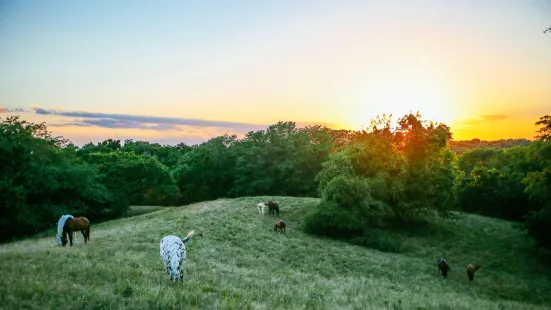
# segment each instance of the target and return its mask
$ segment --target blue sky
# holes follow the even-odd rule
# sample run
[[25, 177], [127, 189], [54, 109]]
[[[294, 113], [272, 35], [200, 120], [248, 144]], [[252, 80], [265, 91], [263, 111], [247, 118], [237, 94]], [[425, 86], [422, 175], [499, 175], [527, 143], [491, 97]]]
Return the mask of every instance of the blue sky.
[[79, 143], [115, 137], [195, 143], [226, 132], [241, 134], [281, 120], [292, 120], [304, 124], [320, 123], [337, 128], [359, 128], [379, 113], [403, 114], [410, 110], [419, 110], [429, 118], [449, 123], [457, 138], [487, 138], [528, 137], [533, 135], [533, 123], [551, 108], [551, 35], [542, 33], [551, 23], [551, 2], [541, 0], [465, 1], [457, 2], [429, 1], [97, 1], [1, 1], [0, 10], [0, 110], [33, 121], [46, 121], [51, 130]]

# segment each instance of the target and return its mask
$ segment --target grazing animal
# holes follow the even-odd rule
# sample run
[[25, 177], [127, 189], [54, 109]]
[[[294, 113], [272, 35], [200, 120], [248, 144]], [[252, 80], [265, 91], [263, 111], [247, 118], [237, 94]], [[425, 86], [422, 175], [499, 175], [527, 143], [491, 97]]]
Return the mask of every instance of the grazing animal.
[[267, 203], [269, 211], [269, 215], [273, 215], [276, 216], [276, 214], [279, 215], [279, 207], [277, 203], [272, 200], [271, 200]]
[[483, 266], [481, 265], [477, 265], [469, 264], [467, 267], [467, 273], [469, 280], [470, 281], [472, 282], [474, 278], [475, 272]]
[[85, 217], [79, 217], [75, 218], [71, 217], [72, 218], [67, 218], [63, 227], [62, 238], [62, 244], [64, 247], [67, 243], [67, 236], [68, 234], [70, 246], [73, 246], [73, 240], [74, 232], [82, 231], [81, 232], [84, 238], [85, 243], [90, 240], [90, 225], [89, 220]]
[[451, 269], [445, 259], [441, 258], [440, 258], [437, 263], [439, 270], [443, 278], [445, 279], [447, 276], [448, 271], [451, 271]]
[[63, 215], [59, 220], [57, 224], [58, 229], [57, 234], [57, 240], [59, 245], [64, 245], [63, 242], [64, 235], [63, 233], [63, 229], [65, 225], [66, 220], [69, 218], [73, 218], [73, 216], [71, 215]]
[[160, 242], [160, 254], [164, 264], [167, 273], [170, 277], [171, 281], [183, 281], [183, 271], [184, 265], [186, 261], [186, 249], [184, 244], [194, 235], [195, 231], [193, 230], [187, 234], [185, 238], [181, 238], [173, 235], [163, 237]]
[[275, 223], [274, 227], [274, 231], [278, 232], [286, 234], [285, 233], [286, 224], [283, 220], [279, 220]]
[[261, 217], [264, 217], [264, 211], [266, 207], [264, 203], [262, 202], [257, 204], [257, 208]]

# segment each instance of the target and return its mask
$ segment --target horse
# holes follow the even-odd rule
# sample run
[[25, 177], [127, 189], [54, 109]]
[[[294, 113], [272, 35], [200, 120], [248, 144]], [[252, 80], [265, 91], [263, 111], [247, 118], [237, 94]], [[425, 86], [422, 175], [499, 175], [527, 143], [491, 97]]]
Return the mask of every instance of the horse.
[[276, 216], [276, 214], [279, 215], [279, 207], [277, 203], [272, 200], [271, 200], [267, 203], [269, 211], [269, 215], [273, 215]]
[[286, 224], [283, 220], [279, 220], [275, 223], [274, 227], [274, 231], [278, 232], [286, 234], [285, 233]]
[[472, 264], [468, 264], [467, 269], [467, 274], [470, 282], [472, 282], [474, 279], [474, 275], [476, 271], [482, 267], [482, 265], [476, 265], [476, 266]]
[[447, 276], [448, 271], [451, 271], [451, 269], [445, 259], [441, 258], [440, 258], [437, 263], [439, 270], [443, 278], [445, 279]]
[[74, 232], [79, 231], [83, 234], [84, 240], [86, 244], [90, 239], [90, 225], [89, 220], [85, 217], [80, 217], [76, 218], [68, 218], [65, 223], [63, 228], [62, 239], [62, 244], [64, 247], [67, 243], [67, 234], [69, 237], [70, 246], [73, 246], [73, 238]]
[[63, 243], [63, 239], [64, 233], [63, 235], [63, 230], [65, 223], [68, 218], [73, 218], [73, 216], [69, 214], [68, 214], [61, 216], [57, 224], [57, 240], [59, 245], [62, 245]]
[[264, 203], [262, 202], [261, 202], [257, 204], [257, 208], [261, 217], [263, 218], [264, 216], [264, 211], [266, 207]]
[[177, 282], [178, 281], [183, 281], [183, 271], [184, 265], [186, 261], [186, 252], [185, 243], [195, 234], [195, 230], [191, 230], [184, 238], [177, 237], [172, 235], [163, 237], [160, 242], [160, 254], [164, 264], [167, 273], [170, 277], [171, 281]]

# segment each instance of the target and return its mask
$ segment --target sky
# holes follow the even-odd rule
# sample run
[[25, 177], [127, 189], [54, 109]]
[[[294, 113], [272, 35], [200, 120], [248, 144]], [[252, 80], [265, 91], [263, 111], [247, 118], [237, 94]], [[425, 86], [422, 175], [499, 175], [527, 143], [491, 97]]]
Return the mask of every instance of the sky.
[[359, 1], [293, 0], [264, 1], [242, 0], [176, 1], [0, 0], [0, 118], [15, 115], [32, 122], [45, 122], [54, 135], [61, 135], [80, 145], [110, 138], [144, 140], [169, 144], [183, 143], [194, 144], [226, 133], [240, 136], [252, 130], [260, 130], [279, 121], [294, 121], [300, 126], [319, 124], [333, 128], [360, 129], [376, 116], [384, 113], [402, 116], [411, 111], [419, 111], [424, 119], [442, 122], [450, 126], [456, 140], [477, 138], [486, 140], [516, 138], [532, 139], [537, 128], [534, 124], [542, 115], [551, 114], [551, 32], [543, 33], [551, 24], [551, 0], [511, 0], [419, 1], [401, 0]]

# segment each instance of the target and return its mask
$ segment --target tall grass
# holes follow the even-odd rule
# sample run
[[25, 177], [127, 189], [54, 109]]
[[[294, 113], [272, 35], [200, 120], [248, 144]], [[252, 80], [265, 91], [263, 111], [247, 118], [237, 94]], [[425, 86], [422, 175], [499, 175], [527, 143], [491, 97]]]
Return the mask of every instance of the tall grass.
[[[149, 213], [99, 224], [92, 223], [91, 243], [85, 245], [81, 235], [77, 235], [76, 245], [71, 248], [57, 246], [55, 236], [36, 238], [0, 246], [0, 308], [7, 309], [335, 309], [544, 309], [551, 305], [551, 273], [540, 264], [530, 241], [510, 222], [471, 215], [463, 215], [454, 221], [446, 221], [425, 234], [401, 235], [401, 253], [384, 252], [335, 240], [308, 235], [302, 232], [302, 218], [318, 204], [318, 199], [277, 197], [281, 210], [280, 217], [288, 223], [286, 236], [273, 231], [274, 217], [260, 219], [255, 206], [258, 201], [266, 201], [268, 196], [206, 202], [178, 208], [167, 208]], [[159, 241], [163, 236], [171, 234], [183, 235], [193, 228], [197, 234], [186, 244], [188, 255], [183, 283], [172, 284], [164, 270], [159, 251]], [[439, 257], [446, 257], [452, 269], [447, 280], [441, 280], [435, 263]], [[474, 283], [468, 283], [465, 267], [470, 262], [484, 264], [483, 268], [477, 272]]]

